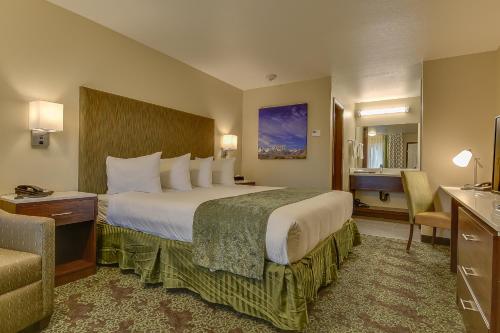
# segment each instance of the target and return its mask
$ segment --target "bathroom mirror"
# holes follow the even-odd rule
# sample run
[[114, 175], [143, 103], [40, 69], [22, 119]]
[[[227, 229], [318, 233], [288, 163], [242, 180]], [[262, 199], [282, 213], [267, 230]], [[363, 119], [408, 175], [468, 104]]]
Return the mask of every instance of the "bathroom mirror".
[[420, 151], [419, 138], [419, 123], [411, 123], [409, 124], [400, 124], [382, 125], [356, 128], [356, 139], [354, 145], [354, 156], [356, 167], [371, 168], [377, 168], [381, 167], [399, 169], [419, 169], [420, 159], [419, 155]]

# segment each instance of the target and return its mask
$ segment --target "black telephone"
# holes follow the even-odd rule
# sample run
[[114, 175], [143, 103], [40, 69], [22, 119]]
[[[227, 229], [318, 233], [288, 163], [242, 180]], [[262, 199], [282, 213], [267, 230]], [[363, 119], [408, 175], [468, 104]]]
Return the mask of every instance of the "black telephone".
[[16, 199], [21, 199], [25, 197], [31, 198], [35, 198], [44, 197], [51, 195], [54, 191], [48, 191], [41, 188], [37, 186], [31, 185], [20, 185], [15, 188], [15, 194], [17, 195]]

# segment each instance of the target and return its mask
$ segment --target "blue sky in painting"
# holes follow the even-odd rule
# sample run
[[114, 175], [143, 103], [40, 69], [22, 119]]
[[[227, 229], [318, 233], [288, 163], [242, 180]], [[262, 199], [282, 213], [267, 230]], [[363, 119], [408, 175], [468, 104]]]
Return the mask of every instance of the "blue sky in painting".
[[271, 147], [275, 145], [286, 145], [288, 149], [305, 149], [307, 144], [307, 104], [297, 104], [294, 105], [264, 108], [259, 110], [259, 147]]

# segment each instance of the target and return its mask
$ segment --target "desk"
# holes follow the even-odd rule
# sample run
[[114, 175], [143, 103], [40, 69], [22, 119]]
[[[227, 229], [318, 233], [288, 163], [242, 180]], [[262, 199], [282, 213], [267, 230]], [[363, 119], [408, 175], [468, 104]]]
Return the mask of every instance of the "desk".
[[493, 203], [496, 201], [500, 204], [500, 195], [489, 192], [470, 190], [462, 190], [458, 187], [447, 187], [441, 186], [442, 190], [452, 198], [451, 204], [451, 262], [450, 267], [451, 271], [456, 272], [457, 270], [457, 254], [458, 232], [458, 207], [464, 207], [475, 215], [486, 225], [492, 228], [495, 233], [500, 237], [500, 214], [495, 214]]
[[495, 206], [500, 204], [500, 195], [491, 193], [471, 190], [461, 190], [455, 187], [442, 187], [443, 191], [451, 196], [451, 271], [457, 272], [457, 305], [462, 315], [467, 332], [500, 332], [500, 211], [495, 210]]

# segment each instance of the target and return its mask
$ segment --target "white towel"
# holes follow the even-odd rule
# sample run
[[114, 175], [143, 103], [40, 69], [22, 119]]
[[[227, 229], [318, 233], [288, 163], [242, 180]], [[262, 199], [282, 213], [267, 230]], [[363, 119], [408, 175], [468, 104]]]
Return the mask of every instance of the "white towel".
[[355, 156], [359, 159], [364, 159], [364, 154], [363, 149], [364, 151], [363, 146], [364, 146], [363, 143], [357, 143], [355, 149]]

